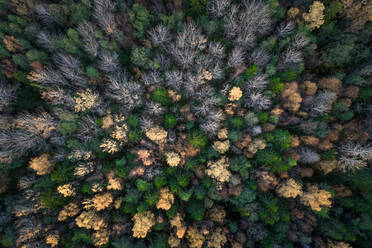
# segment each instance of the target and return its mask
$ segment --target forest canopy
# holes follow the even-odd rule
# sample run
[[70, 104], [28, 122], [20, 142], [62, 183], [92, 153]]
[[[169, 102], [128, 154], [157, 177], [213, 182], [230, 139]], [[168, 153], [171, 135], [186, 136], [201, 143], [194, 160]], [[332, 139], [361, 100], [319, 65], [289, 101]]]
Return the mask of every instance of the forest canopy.
[[0, 247], [34, 248], [38, 247], [85, 248], [91, 247], [136, 248], [202, 248], [305, 247], [324, 248], [371, 247], [372, 233], [372, 22], [372, 2], [364, 0], [55, 0], [0, 0]]

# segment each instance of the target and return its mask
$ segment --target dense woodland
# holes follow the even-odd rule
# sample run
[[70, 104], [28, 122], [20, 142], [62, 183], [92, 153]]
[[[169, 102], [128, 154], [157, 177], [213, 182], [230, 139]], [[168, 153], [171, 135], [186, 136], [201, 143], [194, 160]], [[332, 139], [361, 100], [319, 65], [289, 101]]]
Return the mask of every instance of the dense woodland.
[[298, 247], [331, 248], [372, 248], [372, 0], [58, 0], [0, 0], [0, 247], [42, 248], [47, 247], [74, 248], [102, 247], [125, 248], [187, 248], [285, 248]]

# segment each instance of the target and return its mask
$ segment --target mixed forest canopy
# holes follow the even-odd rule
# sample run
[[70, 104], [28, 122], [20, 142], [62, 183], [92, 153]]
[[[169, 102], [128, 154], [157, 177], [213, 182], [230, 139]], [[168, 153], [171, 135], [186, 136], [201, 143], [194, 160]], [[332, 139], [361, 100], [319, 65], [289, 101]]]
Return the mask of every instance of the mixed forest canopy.
[[254, 248], [333, 248], [372, 248], [372, 2], [366, 0], [24, 0], [0, 0], [0, 247], [41, 248], [53, 247], [68, 248], [108, 247], [119, 248]]

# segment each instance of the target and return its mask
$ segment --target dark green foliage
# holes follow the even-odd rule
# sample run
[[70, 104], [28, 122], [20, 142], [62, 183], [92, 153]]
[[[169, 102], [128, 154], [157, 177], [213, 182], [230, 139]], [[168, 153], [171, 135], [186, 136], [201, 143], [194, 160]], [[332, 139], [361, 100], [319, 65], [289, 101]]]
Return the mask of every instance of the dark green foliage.
[[346, 111], [348, 112], [340, 113], [336, 116], [341, 122], [346, 122], [351, 120], [352, 118], [353, 120], [354, 114], [352, 111]]
[[166, 235], [166, 234], [162, 233], [164, 234], [155, 234], [155, 238], [153, 239], [154, 247], [157, 248], [165, 248], [169, 247], [168, 244], [168, 239]]
[[204, 187], [197, 187], [196, 189], [195, 187], [194, 195], [195, 193], [195, 198], [198, 200], [203, 200], [207, 192], [206, 191]]
[[160, 87], [156, 89], [152, 92], [152, 100], [162, 105], [168, 105], [170, 103], [170, 99], [168, 93], [168, 92], [165, 88], [161, 87]]
[[247, 185], [239, 196], [235, 196], [231, 198], [230, 202], [234, 205], [239, 209], [241, 209], [245, 207], [245, 205], [255, 200], [256, 198], [256, 193], [248, 186]]
[[92, 188], [90, 184], [88, 183], [86, 183], [82, 185], [81, 188], [81, 192], [87, 194], [89, 194], [90, 195], [94, 193], [92, 190]]
[[359, 190], [364, 190], [371, 191], [372, 189], [372, 172], [364, 170], [362, 170], [346, 175], [346, 176], [352, 183], [353, 187], [354, 187]]
[[260, 163], [264, 165], [275, 166], [275, 165], [283, 162], [282, 158], [279, 153], [272, 149], [268, 148], [261, 150], [256, 153], [256, 160]]
[[244, 122], [243, 118], [239, 117], [232, 117], [228, 119], [230, 126], [234, 129], [239, 129], [243, 128], [244, 124]]
[[129, 141], [133, 143], [135, 143], [141, 140], [141, 132], [138, 130], [133, 130], [135, 131], [131, 131], [128, 136], [129, 137]]
[[169, 210], [167, 211], [166, 212], [168, 218], [170, 219], [174, 218], [174, 217], [177, 213], [178, 209], [178, 205], [177, 204], [173, 204]]
[[69, 19], [73, 24], [77, 24], [84, 20], [84, 19], [88, 19], [91, 13], [90, 12], [89, 7], [90, 3], [89, 5], [84, 3], [84, 1], [83, 0], [83, 4], [76, 3], [72, 3], [69, 7], [70, 13]]
[[168, 27], [171, 31], [171, 29], [181, 30], [183, 23], [182, 22], [184, 15], [182, 11], [177, 11], [172, 14], [173, 15], [167, 16], [161, 13], [159, 16], [161, 23]]
[[130, 61], [136, 66], [142, 67], [143, 68], [147, 68], [148, 66], [150, 53], [150, 49], [140, 46], [142, 47], [134, 47], [132, 50], [131, 56], [130, 57]]
[[[17, 101], [15, 105], [15, 109], [20, 109], [28, 111], [31, 111], [38, 107], [43, 106], [44, 106], [44, 102], [40, 99], [40, 94], [37, 88], [29, 86], [30, 85], [23, 85], [22, 87], [18, 88], [17, 93]], [[28, 80], [22, 77], [24, 76], [20, 74], [18, 74], [14, 76], [19, 80], [19, 79], [24, 80], [22, 79]]]
[[238, 172], [242, 178], [243, 179], [248, 179], [250, 170], [252, 169], [252, 166], [249, 162], [246, 157], [242, 156], [236, 156], [236, 157], [231, 160], [230, 159], [230, 164], [229, 169], [234, 172]]
[[34, 189], [39, 189], [41, 190], [50, 188], [54, 186], [54, 182], [52, 181], [50, 177], [46, 176], [47, 177], [42, 177], [41, 180], [34, 185]]
[[128, 166], [127, 165], [127, 159], [124, 157], [120, 158], [122, 159], [115, 160], [115, 166], [114, 168], [118, 171], [117, 175], [121, 178], [126, 178], [124, 177], [128, 176], [130, 167]]
[[279, 120], [279, 116], [275, 115], [270, 115], [269, 118], [269, 122], [274, 123], [272, 124], [277, 124]]
[[290, 82], [296, 80], [297, 76], [296, 72], [293, 70], [289, 70], [284, 72], [281, 74], [281, 79], [285, 82]]
[[270, 167], [271, 171], [280, 173], [286, 171], [290, 168], [296, 165], [296, 161], [292, 158], [290, 158], [286, 160], [283, 159], [280, 153], [275, 150], [271, 148], [266, 148], [262, 150], [259, 150], [256, 154], [256, 159], [259, 164], [262, 164]]
[[286, 11], [286, 9], [281, 6], [278, 0], [265, 0], [265, 2], [269, 5], [270, 11], [274, 17], [275, 16], [278, 19], [283, 19], [281, 18], [285, 17]]
[[161, 176], [156, 176], [154, 179], [154, 181], [155, 187], [159, 189], [160, 188], [167, 184], [167, 180], [165, 176], [163, 175], [159, 175]]
[[332, 1], [325, 9], [324, 16], [325, 14], [325, 23], [327, 24], [336, 17], [337, 13], [340, 11], [341, 7], [342, 4], [338, 1]]
[[228, 226], [230, 231], [233, 233], [236, 233], [239, 229], [239, 227], [237, 223], [235, 222], [230, 222]]
[[141, 179], [137, 179], [136, 183], [137, 189], [141, 192], [145, 192], [149, 190], [151, 186], [151, 184]]
[[129, 188], [126, 190], [126, 194], [124, 198], [123, 197], [124, 202], [128, 203], [135, 204], [138, 202], [141, 197], [141, 194], [137, 189]]
[[176, 179], [175, 178], [171, 178], [169, 181], [169, 185], [170, 189], [173, 194], [178, 194], [182, 189], [180, 185], [178, 184]]
[[247, 80], [253, 78], [254, 76], [258, 71], [258, 67], [257, 65], [253, 65], [249, 67], [245, 70], [245, 71], [243, 75], [244, 80]]
[[188, 7], [187, 12], [188, 15], [195, 17], [197, 17], [201, 15], [205, 14], [206, 10], [206, 8], [207, 0], [189, 0], [187, 3]]
[[75, 231], [71, 240], [74, 242], [80, 242], [88, 244], [92, 244], [91, 237], [90, 239], [90, 235], [87, 231], [81, 230], [77, 231]]
[[279, 94], [284, 88], [284, 84], [280, 79], [280, 77], [272, 77], [274, 78], [270, 78], [268, 88], [271, 92], [275, 95]]
[[151, 192], [147, 193], [144, 197], [144, 198], [146, 202], [149, 206], [155, 206], [158, 200], [159, 195], [158, 194], [157, 192]]
[[190, 177], [189, 177], [188, 173], [182, 172], [184, 173], [179, 173], [177, 176], [177, 183], [182, 187], [187, 187], [190, 181]]
[[74, 179], [73, 170], [75, 169], [70, 164], [60, 163], [58, 164], [56, 164], [55, 168], [51, 175], [51, 180], [56, 183], [59, 184], [65, 183], [69, 181]]
[[368, 88], [363, 88], [361, 89], [360, 90], [358, 96], [358, 100], [363, 101], [365, 101], [372, 98], [372, 89]]
[[132, 213], [138, 212], [136, 213], [141, 213], [147, 211], [149, 208], [149, 206], [146, 201], [141, 201], [137, 204], [135, 212]]
[[325, 50], [324, 49], [321, 57], [322, 63], [322, 64], [327, 67], [331, 68], [343, 66], [348, 62], [352, 53], [355, 48], [356, 37], [351, 35], [342, 35], [344, 36], [338, 38], [338, 40], [334, 42], [329, 44], [329, 49]]
[[345, 83], [348, 84], [354, 85], [361, 86], [364, 84], [365, 84], [366, 80], [362, 77], [357, 74], [351, 74], [347, 76], [344, 80]]
[[337, 153], [336, 149], [332, 148], [334, 149], [330, 149], [321, 153], [320, 154], [321, 158], [324, 159], [335, 159], [337, 155]]
[[259, 212], [260, 219], [265, 223], [271, 225], [272, 225], [277, 222], [281, 219], [285, 221], [289, 221], [290, 220], [290, 216], [287, 210], [283, 208], [283, 205], [280, 205], [278, 198], [275, 197], [270, 194], [265, 194], [267, 195], [260, 195], [259, 199], [262, 205], [262, 207]]
[[229, 141], [230, 139], [232, 142], [236, 142], [241, 139], [242, 135], [242, 131], [238, 130], [231, 130], [228, 134]]
[[351, 111], [349, 111], [349, 105], [343, 102], [338, 102], [340, 101], [333, 103], [333, 109], [332, 109], [336, 118], [340, 120], [341, 122], [345, 122], [350, 120], [354, 117], [354, 113]]
[[78, 141], [80, 140], [74, 139], [68, 139], [66, 143], [66, 148], [70, 150], [73, 150], [81, 147], [83, 145]]
[[77, 54], [79, 53], [79, 49], [75, 41], [74, 41], [66, 36], [61, 38], [56, 38], [51, 41], [51, 46], [53, 50], [63, 50], [69, 53], [73, 54]]
[[133, 26], [134, 32], [134, 36], [139, 39], [143, 38], [144, 35], [150, 23], [150, 20], [151, 16], [148, 10], [143, 6], [138, 4], [134, 4], [132, 8], [133, 10], [134, 11], [130, 13], [130, 18]]
[[208, 160], [212, 160], [217, 159], [222, 155], [213, 148], [214, 147], [209, 147], [206, 151], [205, 149], [205, 153], [203, 150], [203, 154], [206, 153], [206, 157]]
[[191, 219], [196, 221], [200, 221], [204, 218], [205, 210], [203, 202], [195, 200], [191, 202], [190, 203], [187, 207], [186, 211]]
[[47, 56], [48, 55], [44, 52], [39, 51], [34, 49], [30, 50], [26, 53], [27, 60], [30, 62], [37, 61], [37, 60], [41, 61], [46, 60]]
[[193, 188], [190, 189], [185, 191], [186, 190], [183, 190], [179, 191], [177, 195], [178, 195], [181, 200], [186, 202], [189, 201], [189, 200], [191, 197], [193, 193]]
[[79, 230], [75, 230], [67, 234], [63, 235], [61, 241], [60, 241], [62, 246], [68, 248], [74, 248], [82, 245], [83, 244], [91, 244], [93, 243], [91, 239], [91, 234], [87, 231], [80, 229]]
[[139, 118], [137, 114], [134, 114], [130, 115], [130, 116], [127, 121], [129, 127], [133, 129], [138, 128], [139, 122]]
[[324, 235], [335, 240], [339, 240], [354, 241], [356, 240], [356, 238], [352, 231], [350, 230], [349, 226], [335, 218], [334, 219], [330, 219], [320, 224], [319, 229]]
[[64, 136], [74, 133], [77, 130], [78, 126], [76, 121], [61, 121], [63, 122], [59, 122], [57, 128], [60, 133]]
[[16, 240], [15, 234], [13, 228], [9, 227], [7, 227], [4, 232], [4, 233], [1, 237], [0, 244], [5, 247], [15, 247], [15, 238]]
[[10, 54], [1, 44], [0, 46], [0, 59], [2, 59], [10, 56]]
[[112, 242], [113, 247], [116, 248], [145, 248], [147, 247], [143, 240], [136, 240], [131, 237], [124, 237], [126, 238], [121, 238]]
[[194, 130], [189, 136], [188, 140], [191, 145], [196, 148], [201, 148], [205, 147], [207, 143], [207, 139], [206, 136], [199, 131]]
[[86, 74], [90, 77], [96, 77], [100, 76], [100, 74], [98, 70], [92, 66], [87, 66], [86, 69]]
[[279, 151], [286, 151], [290, 148], [291, 144], [291, 138], [290, 133], [286, 130], [276, 129], [273, 134], [274, 134], [274, 138], [272, 142], [274, 146], [274, 148], [278, 150]]
[[267, 112], [261, 112], [257, 114], [257, 117], [260, 123], [266, 123], [268, 120], [269, 116]]
[[21, 54], [14, 54], [12, 57], [13, 62], [22, 69], [25, 70], [29, 70], [30, 68], [29, 64], [28, 63], [27, 57], [25, 55]]
[[64, 197], [54, 190], [50, 189], [45, 190], [47, 191], [42, 192], [40, 201], [41, 205], [48, 209], [50, 209], [55, 210], [60, 208], [65, 205], [67, 200]]
[[168, 115], [170, 114], [166, 115], [164, 119], [164, 123], [166, 127], [171, 128], [175, 127], [177, 124], [177, 120], [175, 116], [173, 115]]

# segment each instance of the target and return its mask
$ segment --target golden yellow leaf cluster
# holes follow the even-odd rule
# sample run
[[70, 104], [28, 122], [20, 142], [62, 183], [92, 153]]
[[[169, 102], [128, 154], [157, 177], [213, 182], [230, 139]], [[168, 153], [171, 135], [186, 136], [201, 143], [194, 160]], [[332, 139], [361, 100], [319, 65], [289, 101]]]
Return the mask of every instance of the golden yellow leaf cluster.
[[134, 220], [134, 225], [132, 229], [133, 233], [133, 237], [138, 238], [144, 238], [148, 235], [147, 234], [155, 224], [155, 216], [152, 212], [148, 211], [140, 213], [136, 213], [132, 219], [133, 222]]
[[208, 81], [212, 80], [213, 76], [212, 73], [207, 70], [203, 69], [201, 73], [201, 75], [199, 75], [199, 79], [200, 83], [204, 84], [207, 80]]
[[225, 128], [221, 129], [220, 129], [217, 134], [218, 139], [223, 140], [228, 138], [228, 130]]
[[109, 139], [105, 138], [100, 146], [103, 152], [106, 152], [110, 154], [113, 154], [119, 151], [119, 147], [118, 142], [112, 139]]
[[229, 140], [224, 140], [226, 141], [215, 141], [213, 145], [214, 150], [215, 150], [221, 154], [222, 154], [226, 153], [229, 149], [230, 148], [230, 144]]
[[63, 221], [67, 219], [68, 217], [72, 217], [78, 214], [80, 210], [78, 206], [74, 203], [70, 202], [69, 204], [65, 205], [63, 209], [59, 212], [58, 219], [58, 221]]
[[300, 94], [298, 91], [298, 86], [297, 82], [292, 82], [290, 83], [286, 83], [284, 88], [281, 94], [283, 105], [284, 108], [292, 112], [294, 112], [298, 111], [301, 105], [302, 99]]
[[51, 173], [53, 169], [53, 164], [50, 160], [48, 154], [45, 153], [41, 155], [41, 156], [33, 158], [30, 162], [29, 165], [31, 169], [35, 170], [36, 174], [39, 175], [45, 175]]
[[358, 1], [352, 0], [341, 0], [342, 7], [341, 12], [342, 15], [347, 19], [351, 21], [351, 24], [349, 30], [353, 32], [356, 32], [364, 28], [364, 26], [368, 21], [372, 21], [372, 2], [367, 0]]
[[168, 243], [169, 247], [174, 248], [176, 248], [180, 246], [181, 241], [182, 240], [178, 238], [171, 234], [168, 239]]
[[55, 233], [56, 234], [50, 234], [45, 237], [45, 239], [46, 243], [52, 247], [57, 247], [59, 242], [60, 236], [59, 238], [59, 234]]
[[122, 190], [122, 186], [120, 178], [117, 177], [115, 171], [111, 171], [107, 176], [108, 181], [108, 185], [106, 187], [107, 190]]
[[158, 126], [157, 126], [150, 129], [145, 133], [148, 138], [152, 141], [156, 143], [163, 143], [167, 140], [166, 139], [168, 133], [162, 128]]
[[288, 198], [295, 198], [302, 195], [302, 188], [301, 184], [297, 183], [294, 179], [291, 178], [282, 184], [280, 184], [276, 191], [281, 197]]
[[227, 241], [227, 236], [226, 238], [227, 230], [225, 229], [221, 229], [223, 228], [219, 227], [214, 230], [211, 233], [208, 237], [207, 247], [210, 248], [221, 248]]
[[98, 211], [99, 211], [103, 210], [110, 206], [113, 202], [113, 197], [111, 193], [107, 192], [106, 193], [100, 194], [95, 195], [92, 199], [84, 201], [83, 204], [85, 205], [84, 208], [87, 209], [94, 208]]
[[261, 150], [265, 148], [266, 146], [266, 141], [264, 139], [260, 138], [257, 138], [255, 139], [251, 142], [249, 143], [247, 147], [247, 151], [254, 154], [259, 150]]
[[165, 188], [161, 188], [159, 191], [160, 196], [156, 206], [157, 208], [158, 209], [169, 210], [171, 207], [174, 201], [174, 196], [170, 191], [168, 187], [163, 187]]
[[317, 163], [317, 168], [323, 172], [324, 174], [325, 175], [329, 173], [338, 168], [339, 168], [338, 161], [334, 159], [332, 160], [322, 160]]
[[229, 93], [229, 97], [228, 100], [231, 101], [235, 101], [239, 100], [242, 96], [242, 90], [238, 87], [234, 86], [230, 91]]
[[216, 206], [209, 211], [209, 215], [210, 219], [220, 224], [222, 224], [224, 221], [226, 217], [226, 211], [222, 208], [224, 207]]
[[175, 167], [181, 162], [181, 158], [180, 157], [177, 153], [173, 152], [168, 152], [166, 153], [165, 154], [166, 160], [169, 166], [174, 167]]
[[306, 26], [310, 29], [308, 30], [313, 30], [319, 28], [323, 23], [324, 25], [324, 14], [323, 14], [325, 7], [323, 3], [319, 1], [314, 1], [310, 8], [309, 12], [303, 14], [303, 18], [306, 24]]
[[97, 231], [93, 233], [92, 238], [95, 245], [99, 247], [104, 245], [108, 243], [109, 242], [110, 232], [108, 229], [104, 228], [103, 229], [97, 230]]
[[176, 235], [178, 239], [182, 239], [184, 237], [187, 228], [185, 223], [180, 213], [177, 213], [175, 217], [174, 218], [170, 220], [171, 227], [176, 229]]
[[93, 93], [90, 89], [86, 89], [88, 90], [82, 91], [77, 93], [77, 96], [74, 97], [75, 103], [75, 107], [74, 105], [75, 112], [82, 112], [91, 109], [97, 102], [98, 98], [98, 94]]
[[198, 229], [197, 229], [193, 227], [189, 227], [187, 231], [186, 239], [187, 239], [189, 243], [189, 247], [192, 248], [200, 248], [202, 247], [205, 240], [206, 239], [204, 235], [199, 232]]
[[352, 248], [352, 246], [345, 242], [338, 242], [328, 241], [327, 246], [327, 248]]
[[104, 219], [98, 215], [96, 211], [92, 210], [90, 211], [84, 211], [76, 218], [75, 219], [76, 225], [81, 228], [92, 229], [96, 231], [107, 227], [107, 223], [105, 223]]
[[[226, 157], [222, 157], [221, 159], [215, 162], [211, 161], [208, 162], [206, 171], [207, 175], [217, 180], [217, 182], [221, 184], [229, 181], [231, 174], [231, 173], [227, 168], [229, 167], [229, 163], [227, 158]], [[216, 185], [220, 188], [221, 185]]]
[[322, 207], [330, 207], [332, 203], [330, 200], [331, 196], [331, 193], [325, 190], [319, 189], [317, 185], [312, 185], [308, 187], [307, 192], [304, 193], [301, 199], [301, 201], [304, 205], [309, 206], [310, 206], [312, 210], [318, 211], [322, 211]]
[[57, 187], [57, 191], [65, 197], [75, 196], [76, 195], [76, 191], [72, 184], [68, 183], [68, 184], [61, 185]]

